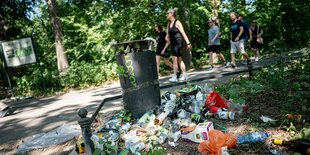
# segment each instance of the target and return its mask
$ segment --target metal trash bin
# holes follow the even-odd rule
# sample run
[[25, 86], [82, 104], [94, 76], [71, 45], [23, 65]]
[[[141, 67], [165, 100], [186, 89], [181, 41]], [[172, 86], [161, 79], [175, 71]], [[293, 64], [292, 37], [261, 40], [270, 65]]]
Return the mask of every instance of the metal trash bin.
[[[119, 52], [116, 56], [118, 67], [120, 82], [123, 91], [122, 96], [123, 98], [124, 108], [128, 110], [132, 113], [135, 118], [139, 118], [145, 113], [153, 109], [160, 104], [160, 91], [157, 71], [156, 66], [156, 59], [155, 52], [151, 51], [147, 49], [149, 40], [136, 40], [134, 41], [126, 42], [115, 44], [113, 46], [124, 47], [124, 52]], [[137, 48], [136, 44], [140, 47]]]

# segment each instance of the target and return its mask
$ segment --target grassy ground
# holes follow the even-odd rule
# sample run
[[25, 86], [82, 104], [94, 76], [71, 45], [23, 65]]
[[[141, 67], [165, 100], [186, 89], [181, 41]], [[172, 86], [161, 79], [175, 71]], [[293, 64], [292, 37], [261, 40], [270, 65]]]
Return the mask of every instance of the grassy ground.
[[[226, 83], [216, 87], [216, 91], [223, 95], [223, 97], [227, 99], [231, 98], [238, 103], [244, 103], [248, 105], [249, 109], [245, 111], [234, 120], [221, 120], [211, 117], [208, 120], [221, 125], [227, 128], [227, 133], [237, 136], [243, 134], [258, 131], [265, 131], [269, 132], [271, 136], [262, 143], [239, 145], [229, 151], [232, 154], [271, 154], [270, 150], [275, 149], [280, 150], [284, 150], [286, 154], [292, 154], [293, 152], [284, 148], [272, 145], [271, 143], [271, 139], [283, 139], [290, 140], [303, 128], [310, 128], [310, 111], [309, 107], [310, 95], [310, 57], [308, 55], [303, 58], [293, 62], [283, 63], [279, 63], [268, 68], [263, 69], [255, 73], [254, 79], [250, 79], [241, 77], [233, 79]], [[166, 145], [168, 154], [198, 154], [197, 147], [198, 145], [192, 143], [182, 142], [179, 141], [180, 145], [175, 148]], [[278, 121], [271, 123], [265, 123], [258, 118], [263, 115], [270, 117]], [[303, 116], [300, 122], [288, 118], [286, 114], [299, 114]]]

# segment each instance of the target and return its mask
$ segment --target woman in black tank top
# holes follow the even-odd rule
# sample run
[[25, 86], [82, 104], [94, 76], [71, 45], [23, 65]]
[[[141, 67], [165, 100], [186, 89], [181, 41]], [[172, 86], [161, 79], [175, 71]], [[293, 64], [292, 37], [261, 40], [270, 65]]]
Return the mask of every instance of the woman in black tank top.
[[155, 25], [155, 29], [158, 35], [156, 40], [157, 40], [156, 56], [157, 70], [159, 76], [160, 74], [159, 75], [160, 60], [162, 56], [166, 65], [173, 69], [173, 65], [169, 60], [169, 55], [166, 51], [166, 47], [167, 48], [169, 44], [167, 44], [165, 39], [166, 37], [166, 33], [163, 29], [160, 23], [156, 23]]
[[[187, 49], [190, 50], [191, 50], [192, 47], [180, 21], [176, 20], [175, 18], [176, 10], [174, 9], [169, 9], [167, 13], [167, 17], [169, 20], [170, 21], [167, 27], [168, 33], [168, 35], [166, 37], [166, 41], [171, 44], [171, 49], [173, 57], [172, 58], [173, 62], [173, 66], [174, 74], [171, 79], [168, 80], [171, 82], [178, 82], [178, 80], [185, 81], [188, 79], [188, 76], [186, 72], [186, 68], [184, 63], [181, 57], [181, 52], [183, 40], [182, 37], [183, 37], [187, 45]], [[178, 65], [180, 65], [180, 67], [182, 71], [182, 76], [178, 79], [177, 78]]]

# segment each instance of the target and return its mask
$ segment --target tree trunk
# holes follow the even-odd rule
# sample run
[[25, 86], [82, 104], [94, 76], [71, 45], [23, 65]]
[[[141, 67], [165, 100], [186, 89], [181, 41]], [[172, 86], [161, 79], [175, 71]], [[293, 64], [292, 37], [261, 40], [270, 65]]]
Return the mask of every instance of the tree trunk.
[[1, 13], [0, 11], [0, 41], [3, 40], [8, 40], [7, 34], [8, 26], [6, 24], [6, 19], [5, 18]]
[[219, 15], [218, 15], [220, 7], [220, 1], [218, 0], [211, 0], [212, 8], [213, 6], [212, 15], [214, 17], [212, 17], [219, 25]]
[[[190, 36], [190, 30], [189, 13], [188, 0], [179, 0], [178, 2], [179, 12], [178, 10], [179, 15], [177, 15], [177, 19], [179, 16], [180, 21], [182, 21], [183, 26], [186, 33], [190, 41], [191, 41]], [[192, 65], [193, 67], [192, 60], [192, 53], [191, 51], [187, 51], [186, 48], [188, 46], [182, 46], [184, 47], [182, 51], [182, 58], [186, 66], [186, 68], [187, 70], [191, 68]], [[184, 44], [186, 44], [185, 42]]]
[[65, 49], [63, 43], [63, 33], [62, 28], [59, 17], [58, 16], [58, 9], [56, 0], [47, 0], [49, 12], [53, 29], [55, 39], [55, 43], [57, 59], [57, 64], [59, 72], [64, 72], [69, 66], [66, 54], [65, 53]]
[[[212, 10], [212, 20], [215, 20], [219, 27], [220, 25], [219, 15], [220, 7], [220, 0], [211, 0], [211, 4], [213, 9]], [[215, 53], [212, 54], [213, 59], [213, 63], [218, 63], [219, 60], [217, 54]]]

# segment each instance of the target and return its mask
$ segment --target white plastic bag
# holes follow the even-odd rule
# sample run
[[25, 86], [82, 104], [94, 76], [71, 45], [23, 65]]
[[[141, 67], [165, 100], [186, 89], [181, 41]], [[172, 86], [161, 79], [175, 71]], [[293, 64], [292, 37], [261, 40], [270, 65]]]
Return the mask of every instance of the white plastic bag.
[[79, 135], [80, 135], [80, 129], [77, 127], [70, 126], [66, 124], [63, 125], [49, 132], [45, 133], [40, 133], [24, 139], [22, 144], [18, 146], [17, 151], [18, 154], [24, 153], [31, 150], [36, 149], [48, 147], [54, 145], [63, 143], [70, 140]]

